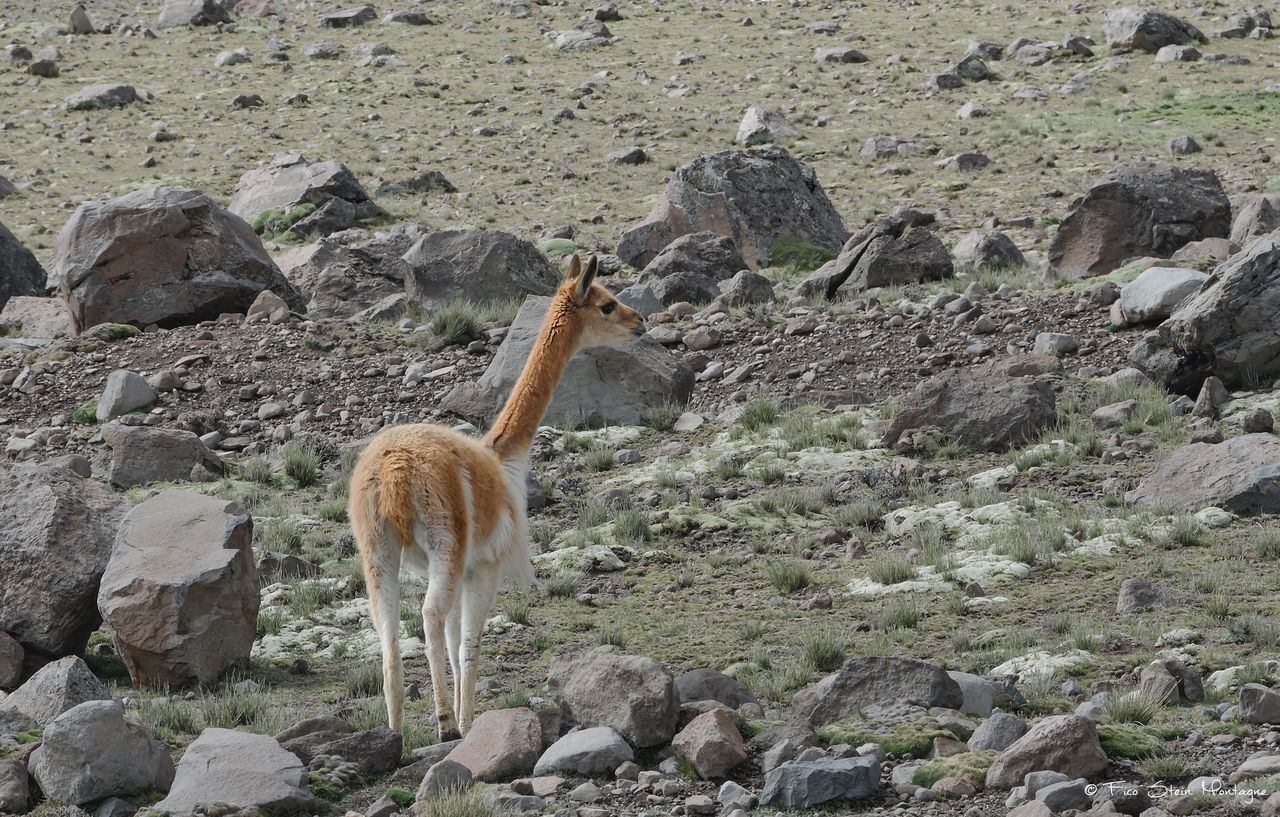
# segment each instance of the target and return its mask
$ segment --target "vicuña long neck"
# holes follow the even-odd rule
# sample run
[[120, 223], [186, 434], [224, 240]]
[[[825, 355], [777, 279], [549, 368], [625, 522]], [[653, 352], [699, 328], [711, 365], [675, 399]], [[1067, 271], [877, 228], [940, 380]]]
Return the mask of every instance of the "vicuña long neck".
[[504, 406], [485, 439], [485, 443], [495, 451], [501, 460], [510, 461], [526, 456], [542, 418], [551, 401], [556, 386], [579, 344], [582, 329], [557, 299], [552, 301], [536, 342], [523, 369]]

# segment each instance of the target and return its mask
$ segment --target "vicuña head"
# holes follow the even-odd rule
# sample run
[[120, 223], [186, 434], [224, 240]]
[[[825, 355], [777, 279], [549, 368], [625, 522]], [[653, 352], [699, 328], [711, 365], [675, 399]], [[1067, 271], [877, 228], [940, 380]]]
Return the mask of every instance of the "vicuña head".
[[[377, 434], [359, 458], [351, 480], [350, 517], [362, 559], [373, 623], [381, 642], [384, 690], [390, 728], [399, 731], [403, 723], [404, 685], [398, 634], [400, 615], [399, 573], [402, 566], [428, 581], [422, 612], [439, 733], [442, 740], [466, 731], [474, 720], [475, 671], [482, 628], [503, 575], [528, 585], [533, 579], [527, 538], [526, 493], [529, 447], [568, 361], [582, 347], [625, 345], [645, 333], [643, 318], [594, 281], [598, 267], [594, 255], [584, 267], [575, 254], [567, 276], [552, 299], [538, 337], [521, 374], [487, 436], [480, 440], [441, 426], [426, 424], [396, 425]], [[446, 659], [455, 683], [451, 700], [445, 678]]]

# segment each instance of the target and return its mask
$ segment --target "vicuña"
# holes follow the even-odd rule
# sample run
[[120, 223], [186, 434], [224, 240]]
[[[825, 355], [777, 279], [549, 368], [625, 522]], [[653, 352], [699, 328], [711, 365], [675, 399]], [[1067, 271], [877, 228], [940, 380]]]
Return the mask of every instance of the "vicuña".
[[[593, 255], [585, 268], [575, 254], [567, 276], [555, 294], [522, 373], [488, 434], [481, 441], [440, 425], [413, 424], [390, 427], [375, 436], [357, 462], [351, 482], [350, 517], [362, 559], [373, 623], [381, 642], [384, 693], [390, 728], [401, 731], [404, 711], [403, 669], [399, 643], [401, 566], [428, 580], [422, 611], [437, 722], [441, 741], [467, 732], [475, 716], [475, 673], [483, 624], [491, 608], [500, 579], [505, 575], [528, 585], [533, 579], [527, 536], [526, 487], [531, 442], [569, 359], [581, 348], [627, 344], [645, 332], [643, 318], [594, 282], [598, 263]], [[445, 676], [446, 656], [455, 687], [451, 701]]]

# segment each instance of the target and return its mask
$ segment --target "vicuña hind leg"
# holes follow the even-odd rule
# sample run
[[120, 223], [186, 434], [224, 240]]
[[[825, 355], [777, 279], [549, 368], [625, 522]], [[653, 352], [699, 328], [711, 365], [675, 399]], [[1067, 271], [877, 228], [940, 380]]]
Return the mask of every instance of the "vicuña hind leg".
[[475, 716], [475, 674], [479, 651], [479, 646], [485, 619], [492, 607], [499, 574], [497, 566], [481, 566], [465, 575], [460, 601], [462, 610], [461, 623], [461, 651], [460, 655], [461, 673], [459, 684], [461, 703], [458, 709], [459, 722], [464, 733], [470, 728]]
[[458, 731], [448, 685], [447, 668], [446, 620], [456, 600], [458, 576], [456, 571], [450, 570], [444, 558], [432, 560], [427, 592], [424, 599], [423, 612], [427, 656], [431, 675], [434, 702], [440, 742], [451, 740], [461, 736]]
[[449, 612], [446, 621], [446, 643], [451, 673], [451, 680], [453, 688], [453, 704], [455, 714], [461, 711], [461, 700], [460, 661], [459, 657], [461, 634], [461, 610], [460, 599], [461, 591], [459, 591]]

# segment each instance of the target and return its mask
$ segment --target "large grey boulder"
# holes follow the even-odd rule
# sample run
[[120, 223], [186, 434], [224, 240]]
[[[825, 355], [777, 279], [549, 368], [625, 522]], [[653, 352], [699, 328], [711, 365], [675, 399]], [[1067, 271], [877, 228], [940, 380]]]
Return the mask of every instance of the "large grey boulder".
[[671, 747], [676, 757], [690, 764], [702, 779], [722, 779], [747, 758], [745, 746], [733, 714], [723, 707], [715, 707], [704, 712], [691, 720], [672, 740]]
[[1120, 308], [1128, 323], [1143, 323], [1163, 320], [1168, 317], [1181, 302], [1200, 288], [1210, 276], [1197, 270], [1173, 267], [1152, 267], [1145, 270], [1135, 279], [1120, 289]]
[[1242, 685], [1240, 692], [1240, 720], [1246, 723], [1259, 724], [1273, 724], [1280, 723], [1280, 694], [1264, 685], [1256, 683]]
[[83, 660], [75, 656], [67, 656], [44, 666], [15, 691], [0, 701], [0, 723], [6, 722], [6, 716], [18, 716], [34, 726], [46, 726], [63, 713], [87, 701], [105, 701], [111, 699], [107, 688], [90, 670]]
[[861, 657], [851, 659], [837, 672], [823, 679], [812, 687], [796, 694], [795, 703], [799, 714], [816, 727], [859, 716], [862, 711], [873, 705], [906, 701], [920, 706], [959, 709], [964, 700], [960, 685], [940, 667], [918, 659], [883, 657]]
[[121, 415], [151, 406], [157, 398], [157, 393], [142, 376], [134, 372], [122, 369], [114, 370], [108, 377], [103, 392], [98, 401], [95, 415], [98, 422], [105, 422]]
[[1280, 194], [1274, 193], [1252, 195], [1237, 204], [1230, 235], [1230, 242], [1243, 248], [1255, 238], [1266, 235], [1280, 228]]
[[25, 651], [20, 643], [6, 633], [0, 630], [0, 691], [10, 690], [16, 687], [23, 674]]
[[[572, 358], [555, 390], [542, 422], [557, 425], [574, 425], [582, 423], [633, 424], [641, 422], [650, 411], [665, 405], [686, 403], [693, 390], [693, 369], [647, 337], [621, 348], [603, 347], [584, 350]], [[477, 382], [459, 384], [444, 398], [443, 407], [475, 422], [488, 423], [494, 419], [517, 379], [535, 343], [544, 315], [552, 299], [546, 297], [528, 296], [491, 363]]]
[[37, 296], [43, 294], [46, 282], [46, 273], [33, 254], [0, 222], [0, 308], [3, 308], [9, 299], [16, 296]]
[[129, 426], [113, 423], [103, 427], [100, 434], [112, 451], [108, 477], [112, 484], [122, 488], [127, 488], [158, 482], [175, 482], [207, 479], [209, 475], [221, 475], [224, 466], [220, 458], [213, 452], [192, 432], [174, 429], [163, 429], [145, 426]]
[[976, 715], [985, 718], [991, 714], [999, 688], [997, 684], [989, 679], [968, 673], [956, 671], [948, 671], [948, 675], [960, 686], [963, 700], [960, 710], [963, 714]]
[[607, 726], [602, 726], [576, 730], [559, 739], [548, 748], [537, 761], [533, 771], [534, 775], [565, 774], [588, 777], [597, 777], [611, 775], [622, 763], [633, 760], [634, 754], [631, 748], [617, 731]]
[[211, 25], [221, 23], [229, 23], [233, 21], [227, 9], [236, 3], [225, 4], [217, 0], [165, 0], [157, 21], [157, 27], [164, 28], [193, 25]]
[[98, 597], [98, 607], [135, 687], [162, 686], [212, 682], [231, 666], [247, 663], [255, 636], [260, 588], [252, 552], [252, 518], [232, 502], [171, 488], [132, 508], [120, 525], [113, 554], [104, 575]]
[[909, 219], [898, 216], [888, 216], [864, 227], [848, 239], [835, 260], [826, 264], [798, 285], [796, 293], [804, 297], [834, 299], [842, 286], [852, 291], [942, 279], [954, 275], [954, 264], [944, 244], [926, 227], [913, 225]]
[[1167, 320], [1136, 345], [1129, 356], [1132, 364], [1172, 391], [1195, 396], [1206, 377], [1215, 376], [1230, 388], [1261, 380], [1268, 382], [1280, 376], [1280, 230], [1257, 240], [1214, 270], [1213, 275], [1198, 291], [1180, 303]]
[[700, 668], [682, 674], [675, 679], [682, 704], [700, 701], [715, 701], [735, 710], [746, 703], [759, 703], [756, 697], [737, 680], [710, 668]]
[[1107, 768], [1108, 760], [1100, 745], [1095, 723], [1076, 714], [1046, 717], [1037, 723], [1021, 738], [1004, 750], [989, 767], [985, 782], [988, 789], [1009, 789], [1021, 784], [1028, 773], [1043, 770], [1059, 772], [1070, 778], [1095, 778]]
[[29, 777], [26, 763], [20, 760], [0, 760], [0, 813], [23, 814], [27, 813], [30, 801]]
[[91, 111], [123, 107], [138, 101], [139, 97], [135, 88], [131, 85], [120, 83], [100, 83], [75, 91], [64, 100], [64, 108], [68, 111]]
[[766, 775], [765, 786], [760, 798], [760, 805], [797, 810], [809, 809], [824, 803], [868, 799], [880, 791], [880, 763], [875, 757], [853, 757], [840, 759], [825, 759], [808, 761], [792, 760], [779, 765]]
[[403, 747], [403, 740], [400, 734], [383, 727], [360, 731], [346, 721], [334, 716], [317, 716], [300, 721], [275, 736], [279, 743], [305, 763], [310, 763], [316, 755], [333, 756], [360, 765], [363, 776], [370, 778], [392, 771], [398, 766]]
[[1192, 443], [1178, 448], [1159, 461], [1151, 473], [1126, 495], [1126, 504], [1141, 507], [1170, 507], [1193, 508], [1212, 505], [1236, 513], [1280, 513], [1280, 438], [1268, 433], [1255, 433], [1231, 438], [1221, 443]]
[[957, 243], [952, 253], [955, 260], [975, 270], [991, 270], [1021, 267], [1027, 264], [1022, 252], [1004, 232], [976, 230], [969, 233]]
[[1227, 236], [1231, 225], [1231, 205], [1216, 174], [1209, 170], [1187, 169], [1168, 164], [1133, 162], [1117, 166], [1110, 175], [1072, 203], [1070, 212], [1062, 222], [1049, 250], [1050, 273], [1068, 281], [1110, 273], [1129, 258], [1141, 256], [1167, 257], [1187, 243], [1206, 238]]
[[1106, 12], [1103, 23], [1103, 34], [1108, 46], [1114, 51], [1125, 51], [1140, 50], [1153, 54], [1166, 45], [1184, 45], [1209, 42], [1204, 34], [1187, 20], [1147, 7], [1128, 6]]
[[1026, 722], [1014, 715], [1004, 712], [998, 711], [993, 713], [982, 722], [969, 738], [968, 747], [971, 751], [993, 750], [1002, 751], [1014, 743], [1028, 732], [1030, 728]]
[[100, 622], [95, 603], [99, 584], [113, 548], [116, 529], [130, 504], [97, 483], [82, 478], [64, 468], [29, 465], [0, 465], [0, 561], [0, 629], [18, 641], [26, 651], [49, 659], [82, 652], [90, 635]]
[[249, 223], [273, 213], [287, 214], [304, 205], [317, 209], [306, 220], [307, 224], [297, 223], [290, 230], [298, 236], [325, 235], [352, 227], [359, 220], [381, 215], [385, 212], [372, 201], [368, 193], [345, 165], [336, 161], [313, 163], [298, 155], [279, 156], [268, 166], [251, 170], [240, 177], [228, 209]]
[[144, 327], [152, 323], [167, 327], [191, 324], [227, 313], [245, 312], [262, 290], [269, 289], [300, 311], [305, 302], [282, 275], [249, 225], [197, 191], [173, 188], [145, 188], [106, 202], [90, 202], [79, 206], [59, 235], [54, 269], [50, 281], [67, 304], [76, 332], [106, 321]]
[[608, 726], [618, 732], [633, 746], [644, 748], [666, 744], [675, 735], [679, 716], [680, 702], [674, 678], [665, 666], [648, 657], [594, 653], [576, 659], [560, 658], [554, 659], [549, 672], [548, 689], [563, 713], [585, 727]]
[[72, 325], [64, 304], [60, 298], [17, 295], [9, 298], [0, 311], [0, 334], [20, 335], [26, 338], [49, 339], [70, 336], [72, 332]]
[[738, 272], [746, 269], [747, 265], [739, 253], [731, 238], [707, 231], [679, 237], [666, 246], [642, 271], [637, 283], [651, 286], [656, 296], [664, 306], [683, 301], [698, 304], [709, 303], [721, 294], [720, 282], [730, 279]]
[[174, 765], [163, 743], [153, 738], [145, 726], [125, 716], [123, 706], [114, 700], [96, 700], [79, 704], [58, 716], [44, 730], [41, 745], [31, 759], [32, 774], [47, 799], [78, 805], [114, 796], [125, 797], [153, 789], [167, 793], [174, 777]]
[[1028, 377], [1009, 377], [963, 369], [949, 369], [921, 383], [907, 397], [904, 405], [892, 419], [884, 437], [885, 444], [894, 445], [909, 431], [931, 427], [941, 429], [950, 439], [984, 451], [1002, 451], [1026, 442], [1056, 422], [1056, 402], [1052, 388], [1045, 383]]
[[811, 168], [793, 158], [785, 149], [772, 145], [756, 149], [724, 151], [704, 154], [678, 169], [648, 216], [622, 234], [616, 255], [635, 268], [645, 268], [669, 242], [689, 233], [712, 232], [731, 237], [752, 271], [769, 265], [770, 251], [778, 239], [799, 238], [836, 253], [848, 235], [841, 220]]
[[356, 319], [372, 318], [389, 319], [401, 317], [405, 306], [404, 287], [409, 268], [402, 257], [423, 233], [417, 224], [402, 230], [397, 230], [359, 246], [346, 246], [330, 238], [281, 253], [275, 259], [286, 277], [308, 300], [306, 312], [311, 319], [327, 318]]
[[460, 764], [468, 769], [475, 780], [486, 782], [498, 782], [528, 774], [534, 767], [544, 744], [541, 722], [537, 714], [525, 707], [484, 711], [477, 717], [463, 740], [447, 755], [446, 759]]
[[405, 288], [409, 303], [425, 312], [439, 307], [453, 300], [465, 299], [477, 302], [505, 301], [530, 295], [550, 295], [555, 291], [562, 277], [554, 265], [532, 244], [507, 233], [487, 230], [461, 229], [434, 232], [422, 237], [402, 256], [407, 265]]
[[308, 771], [297, 757], [284, 749], [272, 737], [218, 728], [205, 730], [186, 750], [179, 762], [173, 783], [167, 797], [155, 805], [156, 809], [176, 817], [190, 817], [207, 806], [220, 803], [245, 809], [256, 808], [278, 813], [311, 809], [315, 801], [307, 787]]

